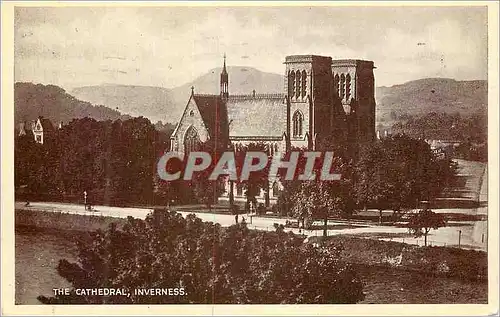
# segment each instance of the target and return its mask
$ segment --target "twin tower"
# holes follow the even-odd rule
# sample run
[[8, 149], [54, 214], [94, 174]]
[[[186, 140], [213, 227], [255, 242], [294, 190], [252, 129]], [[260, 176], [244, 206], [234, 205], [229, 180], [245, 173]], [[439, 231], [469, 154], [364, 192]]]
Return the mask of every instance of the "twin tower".
[[314, 144], [314, 148], [320, 147], [323, 141], [329, 142], [327, 143], [345, 141], [349, 143], [362, 144], [375, 140], [375, 90], [373, 69], [375, 68], [372, 61], [357, 60], [353, 59], [345, 60], [334, 60], [330, 57], [311, 55], [295, 55], [286, 57], [285, 62], [286, 68], [284, 82], [285, 92], [288, 105], [288, 125], [292, 146], [295, 135], [300, 135], [302, 131], [297, 131], [296, 116], [300, 115], [302, 129], [308, 133], [309, 143]]
[[[340, 144], [351, 145], [350, 148], [358, 148], [361, 144], [375, 141], [375, 90], [373, 69], [375, 68], [373, 62], [355, 59], [341, 60], [334, 60], [330, 57], [311, 55], [293, 55], [285, 57], [284, 93], [273, 96], [279, 100], [269, 100], [268, 105], [273, 104], [275, 111], [284, 117], [286, 124], [278, 128], [286, 138], [286, 147], [305, 147], [311, 149], [320, 149], [333, 144]], [[237, 97], [241, 101], [244, 96], [229, 96], [228, 77], [224, 55], [224, 65], [220, 78], [220, 97], [224, 103], [231, 105], [236, 101], [230, 101]], [[235, 108], [243, 110], [253, 104], [242, 104]], [[257, 97], [261, 102], [268, 97], [264, 96]], [[281, 125], [278, 121], [274, 125]], [[255, 94], [252, 99], [256, 98]]]

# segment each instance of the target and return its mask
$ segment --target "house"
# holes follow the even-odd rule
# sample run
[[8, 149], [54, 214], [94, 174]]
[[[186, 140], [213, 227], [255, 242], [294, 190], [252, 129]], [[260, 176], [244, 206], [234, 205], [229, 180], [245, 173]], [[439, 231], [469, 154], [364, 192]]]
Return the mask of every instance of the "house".
[[49, 119], [41, 117], [40, 115], [36, 120], [32, 122], [32, 129], [31, 129], [34, 136], [35, 141], [38, 143], [43, 144], [50, 140], [53, 135], [55, 131], [54, 127]]

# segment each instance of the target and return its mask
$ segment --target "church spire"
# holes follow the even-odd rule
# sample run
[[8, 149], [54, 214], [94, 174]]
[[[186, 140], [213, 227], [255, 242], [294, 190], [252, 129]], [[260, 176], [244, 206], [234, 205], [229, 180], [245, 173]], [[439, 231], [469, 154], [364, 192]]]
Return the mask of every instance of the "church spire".
[[222, 72], [223, 74], [227, 74], [226, 67], [226, 56], [225, 52], [223, 57], [224, 61], [223, 64], [223, 68]]
[[229, 96], [228, 87], [228, 74], [226, 68], [226, 55], [224, 52], [224, 57], [223, 68], [220, 77], [220, 93], [221, 97], [225, 100], [227, 100]]

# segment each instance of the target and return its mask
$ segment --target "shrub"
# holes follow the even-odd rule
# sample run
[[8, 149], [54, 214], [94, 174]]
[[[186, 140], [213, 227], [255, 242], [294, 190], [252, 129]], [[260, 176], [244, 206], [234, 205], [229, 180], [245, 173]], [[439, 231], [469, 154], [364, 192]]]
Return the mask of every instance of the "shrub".
[[58, 267], [59, 274], [71, 282], [74, 288], [124, 288], [130, 290], [142, 288], [185, 288], [186, 296], [138, 296], [132, 292], [130, 296], [76, 296], [38, 297], [44, 303], [57, 304], [84, 303], [133, 304], [198, 303], [202, 304], [253, 303], [269, 304], [286, 303], [355, 303], [363, 299], [362, 284], [353, 268], [340, 260], [340, 253], [337, 249], [318, 247], [304, 243], [302, 238], [281, 229], [274, 232], [253, 231], [241, 224], [223, 228], [217, 224], [203, 222], [192, 214], [184, 218], [175, 212], [155, 211], [144, 220], [129, 218], [122, 230], [111, 225], [108, 230], [95, 232], [91, 244], [80, 245], [79, 264], [61, 260]]

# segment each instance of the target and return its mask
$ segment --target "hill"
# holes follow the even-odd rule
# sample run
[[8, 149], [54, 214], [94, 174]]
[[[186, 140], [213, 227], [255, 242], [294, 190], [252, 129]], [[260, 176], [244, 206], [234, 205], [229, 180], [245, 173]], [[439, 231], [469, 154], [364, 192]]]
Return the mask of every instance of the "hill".
[[172, 112], [175, 108], [175, 103], [169, 90], [161, 87], [124, 85], [104, 84], [103, 85], [89, 86], [75, 88], [70, 92], [77, 98], [96, 104], [103, 104], [110, 108], [135, 117], [143, 116], [148, 118], [153, 122], [161, 121], [165, 122], [176, 122], [177, 111]]
[[101, 105], [95, 106], [88, 102], [79, 100], [69, 94], [63, 89], [57, 86], [19, 82], [14, 85], [14, 119], [16, 123], [23, 121], [29, 121], [34, 120], [39, 116], [43, 116], [51, 120], [55, 124], [62, 121], [66, 123], [76, 118], [90, 117], [100, 121], [107, 120], [115, 120], [119, 118], [125, 119], [129, 116], [123, 116], [120, 112]]
[[[153, 122], [160, 121], [176, 124], [182, 113], [191, 93], [191, 87], [194, 86], [195, 92], [200, 93], [215, 94], [219, 93], [219, 84], [221, 68], [215, 68], [192, 81], [171, 89], [149, 86], [138, 86], [116, 85], [109, 84], [103, 85], [81, 87], [73, 89], [71, 93], [80, 99], [99, 104], [103, 104], [113, 109], [117, 108], [122, 112], [134, 116], [146, 116]], [[254, 68], [236, 66], [227, 68], [229, 76], [231, 94], [250, 94], [254, 88], [258, 93], [282, 92], [283, 79], [281, 75], [262, 72]]]
[[[251, 67], [233, 66], [226, 68], [229, 76], [229, 94], [251, 94], [254, 89], [258, 93], [275, 93], [283, 91], [283, 76], [278, 74], [263, 72]], [[172, 94], [176, 100], [186, 102], [191, 92], [192, 85], [196, 93], [219, 94], [220, 74], [223, 68], [216, 68], [190, 82], [178, 87], [172, 89]]]
[[376, 90], [377, 112], [377, 123], [386, 126], [390, 126], [396, 121], [406, 120], [408, 116], [420, 116], [431, 112], [451, 114], [458, 114], [465, 116], [478, 114], [482, 115], [487, 113], [487, 81], [482, 80], [468, 81], [457, 81], [452, 79], [440, 78], [426, 78], [405, 83], [401, 85], [396, 85], [389, 87], [378, 87]]
[[[405, 120], [410, 116], [422, 115], [430, 112], [467, 115], [478, 114], [485, 114], [487, 110], [487, 81], [459, 81], [443, 78], [427, 78], [389, 87], [376, 87], [377, 117], [377, 127], [382, 128], [390, 128], [394, 122]], [[215, 68], [192, 81], [171, 89], [145, 86], [103, 85], [75, 88], [72, 92], [77, 98], [97, 104], [103, 104], [113, 109], [118, 108], [121, 112], [135, 116], [144, 116], [150, 118], [152, 122], [161, 121], [175, 124], [179, 119], [191, 92], [191, 87], [194, 86], [195, 93], [218, 93], [221, 68]], [[230, 94], [250, 94], [255, 89], [257, 93], [283, 92], [283, 76], [279, 74], [262, 72], [252, 67], [233, 66], [228, 68]]]

